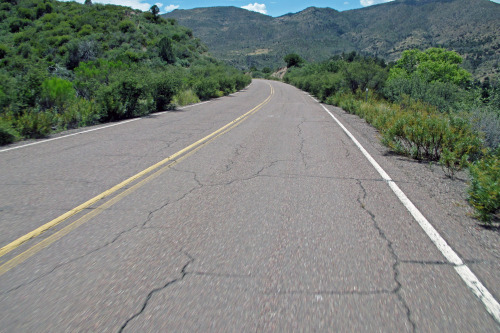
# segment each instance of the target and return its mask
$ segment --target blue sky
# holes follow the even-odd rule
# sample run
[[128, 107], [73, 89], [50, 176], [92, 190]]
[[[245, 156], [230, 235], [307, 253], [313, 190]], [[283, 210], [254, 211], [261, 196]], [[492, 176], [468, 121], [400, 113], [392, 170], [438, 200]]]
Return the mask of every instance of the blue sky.
[[[191, 0], [92, 0], [96, 3], [106, 3], [126, 6], [145, 11], [155, 4], [160, 8], [162, 14], [177, 9], [189, 9], [199, 7], [226, 6], [235, 6], [263, 13], [274, 17], [283, 15], [287, 13], [293, 13], [298, 12], [310, 6], [321, 7], [329, 7], [341, 11], [359, 8], [391, 1], [393, 0], [314, 0], [306, 2], [298, 0], [248, 0], [244, 1], [238, 0], [217, 0], [213, 1]], [[490, 0], [499, 4], [500, 0]], [[85, 0], [76, 0], [82, 4]]]

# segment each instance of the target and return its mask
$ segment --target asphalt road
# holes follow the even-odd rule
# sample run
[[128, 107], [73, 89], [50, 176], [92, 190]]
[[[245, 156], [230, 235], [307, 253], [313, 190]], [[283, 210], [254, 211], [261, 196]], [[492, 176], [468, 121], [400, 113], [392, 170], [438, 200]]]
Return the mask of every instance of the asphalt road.
[[[273, 331], [491, 332], [500, 330], [496, 319], [457, 273], [457, 265], [444, 256], [367, 158], [319, 103], [300, 91], [283, 83], [255, 80], [249, 88], [237, 94], [173, 112], [168, 112], [83, 133], [22, 147], [0, 147], [0, 245], [7, 249], [0, 258], [0, 332], [68, 332]], [[470, 228], [447, 199], [447, 182], [426, 168], [391, 156], [374, 139], [376, 133], [366, 124], [334, 107], [327, 107], [382, 167], [465, 263], [458, 266], [470, 268], [496, 300], [500, 294], [498, 237], [489, 248], [481, 238], [484, 230], [469, 232]], [[20, 245], [11, 242], [52, 221], [61, 222]], [[74, 214], [66, 219], [57, 218], [74, 209]], [[154, 170], [140, 173], [154, 165]]]

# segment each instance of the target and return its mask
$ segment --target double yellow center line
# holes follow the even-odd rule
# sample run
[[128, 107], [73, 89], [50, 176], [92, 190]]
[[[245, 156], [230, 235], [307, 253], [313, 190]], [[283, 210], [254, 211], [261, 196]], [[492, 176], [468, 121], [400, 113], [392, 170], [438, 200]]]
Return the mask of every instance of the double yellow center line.
[[135, 181], [140, 180], [140, 181], [80, 218], [62, 229], [41, 241], [37, 244], [0, 266], [0, 276], [21, 263], [48, 246], [118, 202], [122, 199], [158, 176], [173, 166], [203, 147], [236, 127], [253, 114], [268, 104], [274, 94], [274, 89], [269, 83], [270, 91], [269, 96], [262, 102], [249, 111], [212, 133], [183, 149], [127, 179], [58, 217], [25, 235], [6, 245], [0, 249], [0, 258], [29, 240], [38, 236], [87, 208], [108, 197]]

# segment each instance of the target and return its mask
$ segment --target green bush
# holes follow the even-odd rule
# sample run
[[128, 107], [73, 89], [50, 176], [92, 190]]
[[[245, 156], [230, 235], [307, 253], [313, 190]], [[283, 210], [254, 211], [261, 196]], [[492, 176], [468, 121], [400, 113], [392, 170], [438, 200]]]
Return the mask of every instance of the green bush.
[[401, 103], [410, 98], [416, 101], [421, 101], [434, 106], [443, 112], [452, 110], [462, 99], [462, 95], [458, 86], [447, 82], [428, 82], [415, 73], [408, 77], [406, 76], [398, 76], [388, 80], [384, 89], [384, 93], [387, 99], [397, 103]]
[[18, 136], [18, 134], [12, 127], [10, 123], [0, 118], [0, 145], [3, 145], [11, 143], [15, 141]]
[[482, 159], [472, 164], [469, 169], [471, 177], [471, 181], [468, 193], [469, 193], [469, 201], [476, 211], [479, 219], [485, 222], [491, 222], [494, 215], [498, 218], [500, 210], [500, 149], [497, 149], [496, 153], [487, 155]]
[[174, 96], [179, 90], [180, 84], [180, 80], [173, 75], [170, 75], [162, 73], [154, 76], [153, 77], [151, 85], [152, 85], [152, 94], [155, 106], [155, 111], [163, 111], [168, 109], [171, 103]]
[[8, 47], [6, 45], [0, 44], [0, 59], [2, 59], [7, 55], [8, 51]]
[[22, 137], [29, 138], [42, 138], [48, 136], [52, 132], [52, 128], [54, 121], [54, 116], [50, 111], [46, 112], [36, 111], [31, 111], [23, 113], [18, 119], [16, 123], [16, 127], [19, 133]]
[[437, 112], [430, 107], [418, 102], [407, 100], [407, 104], [403, 106], [393, 105], [382, 102], [371, 101], [367, 102], [358, 99], [353, 95], [339, 95], [327, 99], [348, 112], [360, 116], [379, 129], [382, 135], [382, 142], [398, 153], [417, 159], [423, 159], [439, 162], [450, 177], [454, 176], [455, 172], [466, 167], [471, 160], [481, 152], [482, 143], [478, 135], [472, 128], [469, 122], [462, 118], [454, 115], [445, 115]]
[[130, 20], [124, 20], [119, 23], [119, 28], [121, 32], [126, 33], [130, 33], [135, 32], [135, 24]]
[[221, 96], [219, 84], [215, 78], [209, 78], [198, 82], [194, 85], [194, 89], [198, 97], [202, 100], [206, 100], [215, 97], [219, 97]]
[[172, 103], [176, 106], [183, 106], [200, 102], [200, 99], [192, 89], [188, 89], [178, 92], [173, 98]]
[[97, 100], [102, 109], [103, 120], [108, 121], [113, 121], [145, 115], [151, 112], [153, 102], [149, 94], [148, 86], [139, 74], [132, 72], [124, 72], [116, 77], [114, 82], [101, 90]]
[[169, 37], [164, 37], [159, 41], [158, 45], [159, 53], [159, 57], [169, 64], [172, 64], [176, 62], [175, 55], [173, 49], [172, 41]]
[[66, 80], [57, 77], [53, 77], [45, 80], [42, 84], [42, 88], [40, 96], [41, 104], [44, 108], [48, 109], [53, 108], [63, 109], [65, 105], [75, 98], [75, 91], [72, 83]]

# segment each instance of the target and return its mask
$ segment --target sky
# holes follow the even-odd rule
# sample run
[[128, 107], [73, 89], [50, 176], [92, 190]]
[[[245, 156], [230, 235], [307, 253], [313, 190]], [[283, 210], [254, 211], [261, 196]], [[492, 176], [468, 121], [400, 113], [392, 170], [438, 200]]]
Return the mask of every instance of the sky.
[[[145, 11], [149, 10], [151, 6], [156, 4], [159, 7], [162, 14], [177, 9], [190, 9], [200, 7], [227, 6], [232, 6], [239, 7], [258, 12], [275, 17], [290, 13], [296, 13], [310, 6], [321, 7], [329, 7], [341, 11], [360, 8], [382, 3], [393, 1], [394, 0], [312, 0], [305, 3], [301, 0], [259, 0], [252, 2], [256, 0], [216, 0], [212, 1], [194, 0], [91, 0], [95, 3], [99, 3], [112, 4], [126, 6]], [[499, 4], [500, 0], [490, 0]], [[83, 3], [85, 0], [77, 0], [77, 2]]]

